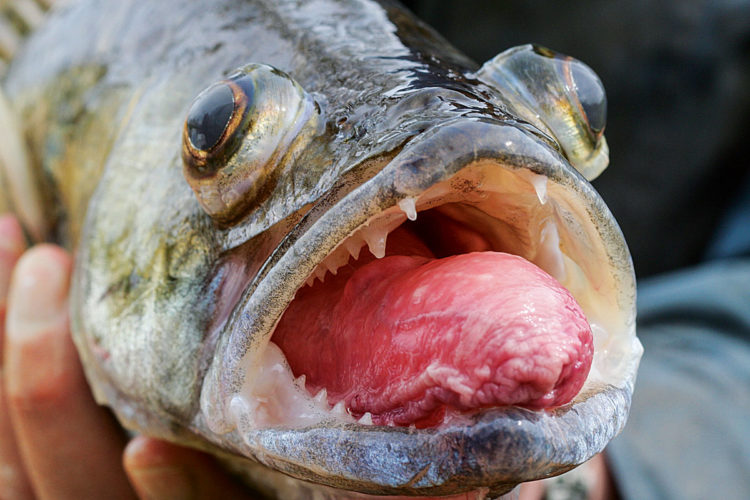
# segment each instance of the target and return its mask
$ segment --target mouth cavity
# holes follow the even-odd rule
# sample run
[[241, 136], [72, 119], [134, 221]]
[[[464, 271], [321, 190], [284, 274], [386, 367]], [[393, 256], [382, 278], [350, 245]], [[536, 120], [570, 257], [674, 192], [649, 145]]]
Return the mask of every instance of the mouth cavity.
[[588, 380], [600, 378], [602, 366], [591, 368], [599, 349], [611, 342], [612, 321], [607, 318], [605, 292], [590, 283], [590, 263], [571, 218], [571, 208], [545, 177], [525, 170], [511, 170], [489, 162], [466, 168], [414, 198], [406, 198], [367, 222], [342, 242], [315, 268], [279, 321], [259, 366], [250, 367], [242, 389], [231, 399], [230, 411], [241, 433], [268, 427], [304, 427], [326, 421], [425, 428], [461, 423], [483, 409], [512, 406], [544, 411], [573, 401]]

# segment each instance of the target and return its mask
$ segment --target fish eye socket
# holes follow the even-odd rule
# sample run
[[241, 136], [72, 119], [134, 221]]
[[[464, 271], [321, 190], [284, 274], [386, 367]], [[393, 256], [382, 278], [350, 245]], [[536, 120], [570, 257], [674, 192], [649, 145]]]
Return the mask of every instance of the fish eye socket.
[[591, 68], [576, 60], [571, 60], [569, 64], [570, 76], [579, 102], [593, 135], [598, 137], [604, 130], [606, 123], [606, 110], [607, 104], [606, 95], [602, 84], [598, 77]]
[[253, 211], [270, 196], [281, 175], [291, 175], [301, 152], [322, 129], [320, 117], [321, 109], [312, 97], [286, 73], [267, 65], [252, 63], [240, 68], [225, 79], [210, 86], [196, 97], [190, 106], [183, 126], [182, 139], [183, 174], [203, 211], [221, 225], [232, 225]]
[[536, 45], [525, 45], [507, 50], [484, 64], [477, 73], [478, 79], [498, 89], [521, 117], [552, 138], [574, 168], [591, 181], [608, 165], [608, 146], [604, 135], [607, 101], [603, 85], [593, 70], [583, 63], [573, 58]]
[[238, 148], [248, 124], [248, 113], [254, 93], [252, 80], [245, 75], [237, 74], [227, 80], [216, 83], [205, 90], [194, 100], [188, 112], [183, 133], [183, 160], [196, 177], [211, 176], [223, 167], [226, 161]]

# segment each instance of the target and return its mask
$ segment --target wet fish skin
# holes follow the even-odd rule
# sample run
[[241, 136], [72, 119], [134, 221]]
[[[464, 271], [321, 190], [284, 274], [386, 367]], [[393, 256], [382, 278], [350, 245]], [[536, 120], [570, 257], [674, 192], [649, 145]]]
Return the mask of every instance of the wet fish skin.
[[[335, 425], [300, 431], [281, 429], [257, 434], [258, 450], [251, 454], [236, 433], [215, 433], [202, 410], [200, 397], [205, 380], [231, 387], [239, 382], [233, 369], [245, 351], [263, 343], [268, 329], [313, 265], [354, 227], [408, 195], [416, 195], [463, 168], [470, 159], [488, 158], [537, 172], [579, 194], [607, 247], [624, 316], [632, 315], [632, 269], [622, 236], [603, 202], [562, 157], [563, 149], [541, 123], [524, 123], [512, 95], [479, 78], [478, 67], [394, 4], [366, 2], [225, 2], [108, 3], [88, 0], [62, 9], [33, 39], [13, 66], [4, 87], [22, 120], [46, 213], [46, 236], [78, 250], [73, 306], [74, 331], [97, 400], [111, 405], [126, 426], [219, 453], [246, 455], [293, 476], [321, 484], [372, 493], [444, 494], [486, 485], [498, 493], [518, 481], [564, 471], [599, 450], [624, 423], [632, 387], [627, 384], [583, 399], [575, 412], [560, 412], [560, 419], [547, 421], [525, 412], [507, 414], [501, 422], [489, 417], [470, 428], [443, 430], [430, 437], [387, 429]], [[270, 191], [247, 216], [232, 225], [218, 224], [203, 211], [183, 177], [180, 147], [183, 121], [192, 99], [204, 88], [250, 62], [268, 63], [289, 75], [319, 104], [321, 128], [295, 159], [305, 169], [281, 168]], [[450, 463], [427, 469], [417, 457], [438, 463], [455, 443], [464, 443], [496, 477]], [[590, 430], [587, 445], [572, 449], [560, 429], [575, 425]], [[520, 438], [498, 442], [491, 452], [479, 448], [486, 438], [512, 434], [511, 422], [529, 426]], [[232, 312], [233, 300], [262, 304], [263, 313]], [[244, 275], [241, 299], [227, 286], [229, 273]], [[546, 446], [555, 451], [519, 470], [517, 464]], [[394, 472], [396, 459], [413, 458], [415, 471]], [[341, 438], [363, 451], [361, 456], [336, 447]], [[267, 473], [265, 468], [243, 462], [253, 478]], [[602, 404], [614, 418], [605, 424], [598, 422]], [[247, 341], [231, 344], [233, 330], [245, 332]], [[376, 456], [393, 456], [392, 464], [375, 463]], [[452, 156], [437, 144], [466, 152]], [[515, 457], [499, 472], [500, 457]], [[314, 248], [307, 256], [294, 252], [301, 247]], [[443, 162], [424, 162], [425, 156], [437, 156]], [[326, 464], [320, 472], [309, 464]]]

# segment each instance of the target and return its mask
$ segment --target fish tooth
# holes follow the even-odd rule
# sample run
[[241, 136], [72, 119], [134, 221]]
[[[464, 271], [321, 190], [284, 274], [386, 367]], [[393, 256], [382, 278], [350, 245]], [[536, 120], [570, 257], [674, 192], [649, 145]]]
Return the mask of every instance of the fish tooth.
[[336, 266], [336, 270], [344, 266], [349, 262], [351, 256], [346, 248], [340, 248], [336, 250], [335, 254], [334, 262]]
[[327, 399], [327, 390], [323, 387], [313, 398], [315, 402], [319, 403], [323, 403], [327, 406], [328, 406]]
[[349, 254], [356, 260], [359, 258], [361, 248], [362, 244], [362, 241], [354, 238], [350, 238], [344, 241], [344, 245]]
[[338, 415], [343, 416], [348, 415], [345, 405], [343, 401], [344, 400], [341, 400], [335, 404], [331, 410], [332, 413]]
[[535, 183], [534, 186], [539, 200], [542, 205], [546, 204], [547, 198], [547, 193], [546, 178], [544, 181], [539, 183]]
[[381, 229], [373, 228], [369, 228], [363, 232], [363, 235], [370, 251], [375, 257], [379, 259], [385, 256], [387, 232]]
[[304, 373], [297, 378], [295, 380], [296, 385], [301, 388], [304, 388], [305, 386], [306, 380], [306, 376]]
[[327, 269], [330, 272], [334, 275], [338, 274], [337, 273], [338, 266], [331, 260], [333, 259], [327, 259], [324, 261], [324, 265]]
[[349, 260], [350, 256], [348, 252], [345, 248], [341, 248], [336, 250], [330, 255], [322, 262], [322, 266], [334, 275], [338, 275], [337, 274], [338, 269], [347, 264]]
[[406, 215], [409, 220], [414, 221], [417, 219], [416, 203], [414, 198], [408, 197], [401, 200], [398, 204], [401, 209]]
[[313, 273], [306, 281], [306, 286], [308, 286], [312, 287], [314, 284], [316, 276]]
[[545, 176], [529, 172], [525, 176], [528, 181], [532, 184], [539, 200], [542, 205], [546, 204], [547, 198], [547, 179]]
[[370, 412], [365, 412], [363, 416], [358, 420], [358, 423], [364, 425], [373, 425], [372, 417]]
[[315, 271], [315, 276], [323, 283], [325, 282], [326, 270], [320, 266], [318, 266]]

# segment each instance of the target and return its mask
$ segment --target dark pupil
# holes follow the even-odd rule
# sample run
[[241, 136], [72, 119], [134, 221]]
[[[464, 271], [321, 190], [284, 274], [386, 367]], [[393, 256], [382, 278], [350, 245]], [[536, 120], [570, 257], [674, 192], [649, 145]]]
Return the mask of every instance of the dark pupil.
[[607, 105], [606, 96], [603, 86], [597, 76], [588, 66], [576, 61], [571, 61], [571, 75], [576, 87], [578, 97], [591, 129], [596, 134], [602, 131], [606, 124], [606, 109]]
[[232, 90], [226, 84], [220, 84], [206, 91], [193, 105], [188, 115], [187, 124], [189, 138], [193, 146], [198, 150], [207, 151], [216, 145], [221, 138], [234, 112], [234, 103]]

